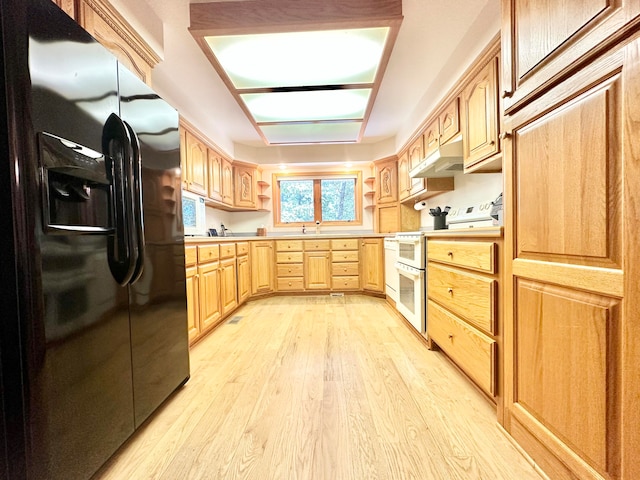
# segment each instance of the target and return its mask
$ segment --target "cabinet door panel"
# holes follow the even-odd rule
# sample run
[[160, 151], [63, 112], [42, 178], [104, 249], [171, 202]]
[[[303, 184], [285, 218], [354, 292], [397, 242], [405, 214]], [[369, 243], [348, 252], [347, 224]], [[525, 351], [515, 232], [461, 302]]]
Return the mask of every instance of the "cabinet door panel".
[[220, 300], [220, 280], [219, 263], [215, 262], [198, 267], [199, 281], [200, 314], [201, 330], [203, 332], [217, 324], [222, 315]]
[[251, 243], [251, 260], [252, 264], [251, 273], [251, 286], [253, 294], [266, 293], [273, 291], [274, 279], [274, 262], [273, 241], [257, 241]]
[[618, 390], [617, 339], [620, 335], [621, 318], [619, 300], [531, 281], [519, 280], [517, 286], [518, 315], [515, 321], [516, 368], [517, 376], [515, 403], [515, 414], [519, 421], [531, 428], [534, 434], [545, 439], [548, 444], [555, 444], [560, 439], [594, 467], [603, 472], [607, 471], [617, 443], [609, 428], [616, 429], [610, 422], [615, 421], [612, 413], [619, 403]]
[[[444, 110], [439, 116], [440, 130], [440, 144], [444, 144], [456, 136], [460, 132], [459, 113], [459, 104], [460, 106], [459, 98], [456, 97]], [[429, 150], [425, 144], [425, 149], [426, 151], [425, 156], [429, 155]]]
[[517, 106], [521, 105], [551, 82], [556, 77], [582, 61], [589, 62], [588, 58], [599, 50], [604, 51], [609, 40], [615, 41], [615, 34], [626, 22], [640, 14], [640, 3], [635, 0], [574, 0], [568, 1], [546, 0], [502, 0], [502, 41], [504, 106], [507, 113]]
[[[424, 158], [424, 151], [423, 136], [420, 136], [411, 146], [408, 151], [409, 161], [409, 169], [415, 168]], [[424, 190], [425, 182], [423, 178], [409, 178], [409, 196], [414, 195]], [[436, 129], [437, 127], [437, 121], [436, 123]]]
[[407, 152], [405, 152], [398, 158], [398, 191], [399, 199], [402, 200], [408, 197], [410, 193], [411, 187], [411, 183], [409, 175], [410, 166], [409, 163], [409, 157]]
[[619, 119], [621, 108], [620, 76], [615, 75], [568, 103], [559, 105], [535, 121], [516, 131], [514, 142], [517, 149], [515, 164], [519, 196], [517, 234], [517, 257], [608, 267], [619, 267], [621, 263], [621, 181], [621, 151], [610, 147], [621, 142]]
[[187, 306], [188, 332], [190, 342], [194, 341], [198, 336], [200, 331], [199, 318], [199, 313], [198, 309], [199, 305], [198, 278], [197, 271], [197, 267], [194, 266], [186, 269], [186, 284]]
[[237, 305], [236, 262], [236, 258], [232, 258], [220, 262], [221, 274], [221, 293], [220, 291], [222, 314], [224, 315], [233, 310]]
[[309, 252], [305, 254], [305, 289], [331, 289], [331, 265], [329, 252]]
[[186, 174], [188, 190], [200, 195], [207, 196], [208, 192], [207, 176], [208, 162], [207, 157], [208, 155], [206, 146], [197, 139], [197, 138], [187, 130], [186, 135], [186, 162], [187, 170]]
[[464, 91], [465, 133], [463, 137], [464, 164], [465, 168], [470, 167], [482, 160], [496, 154], [499, 148], [497, 135], [498, 129], [497, 75], [497, 58], [493, 58], [486, 66], [472, 81]]

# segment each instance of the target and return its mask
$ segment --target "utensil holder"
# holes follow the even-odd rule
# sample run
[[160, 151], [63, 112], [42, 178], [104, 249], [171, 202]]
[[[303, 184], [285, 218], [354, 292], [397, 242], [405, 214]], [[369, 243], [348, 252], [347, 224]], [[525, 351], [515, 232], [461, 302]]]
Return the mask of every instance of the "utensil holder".
[[444, 215], [440, 215], [442, 216], [434, 216], [434, 230], [436, 230], [447, 229], [446, 220], [446, 216]]

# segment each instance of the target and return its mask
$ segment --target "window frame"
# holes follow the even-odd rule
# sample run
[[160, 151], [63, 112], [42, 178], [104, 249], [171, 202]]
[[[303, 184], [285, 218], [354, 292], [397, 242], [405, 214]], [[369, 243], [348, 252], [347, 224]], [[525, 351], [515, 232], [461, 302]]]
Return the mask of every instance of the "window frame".
[[[273, 192], [273, 205], [274, 227], [296, 227], [306, 225], [313, 226], [319, 219], [322, 225], [343, 226], [362, 225], [362, 210], [363, 206], [362, 181], [362, 172], [358, 170], [354, 171], [336, 172], [290, 172], [274, 173], [272, 178]], [[355, 195], [355, 219], [352, 221], [326, 221], [321, 218], [322, 211], [321, 198], [321, 180], [336, 180], [343, 178], [353, 178], [355, 182], [354, 197]], [[310, 222], [281, 222], [281, 201], [280, 180], [314, 180], [313, 194], [314, 202], [314, 219]]]

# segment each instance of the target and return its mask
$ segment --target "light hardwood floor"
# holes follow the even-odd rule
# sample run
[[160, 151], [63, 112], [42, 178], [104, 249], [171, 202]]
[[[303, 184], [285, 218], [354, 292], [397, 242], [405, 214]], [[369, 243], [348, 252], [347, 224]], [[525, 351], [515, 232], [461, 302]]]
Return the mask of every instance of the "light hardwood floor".
[[429, 352], [383, 300], [364, 296], [274, 297], [250, 302], [237, 311], [238, 324], [225, 323], [191, 350], [191, 380], [144, 425], [95, 476], [95, 480], [120, 479], [223, 479], [296, 480], [445, 479], [537, 480], [541, 478], [499, 430], [492, 407], [439, 352]]

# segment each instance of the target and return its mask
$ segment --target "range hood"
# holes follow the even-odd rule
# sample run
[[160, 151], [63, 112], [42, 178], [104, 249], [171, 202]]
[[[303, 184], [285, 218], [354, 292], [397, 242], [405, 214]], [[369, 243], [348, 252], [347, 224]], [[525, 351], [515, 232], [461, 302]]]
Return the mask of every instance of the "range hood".
[[463, 155], [462, 136], [460, 135], [446, 144], [439, 147], [439, 149], [428, 156], [409, 172], [411, 178], [430, 178], [449, 177], [453, 176], [455, 172], [462, 171], [463, 167]]

